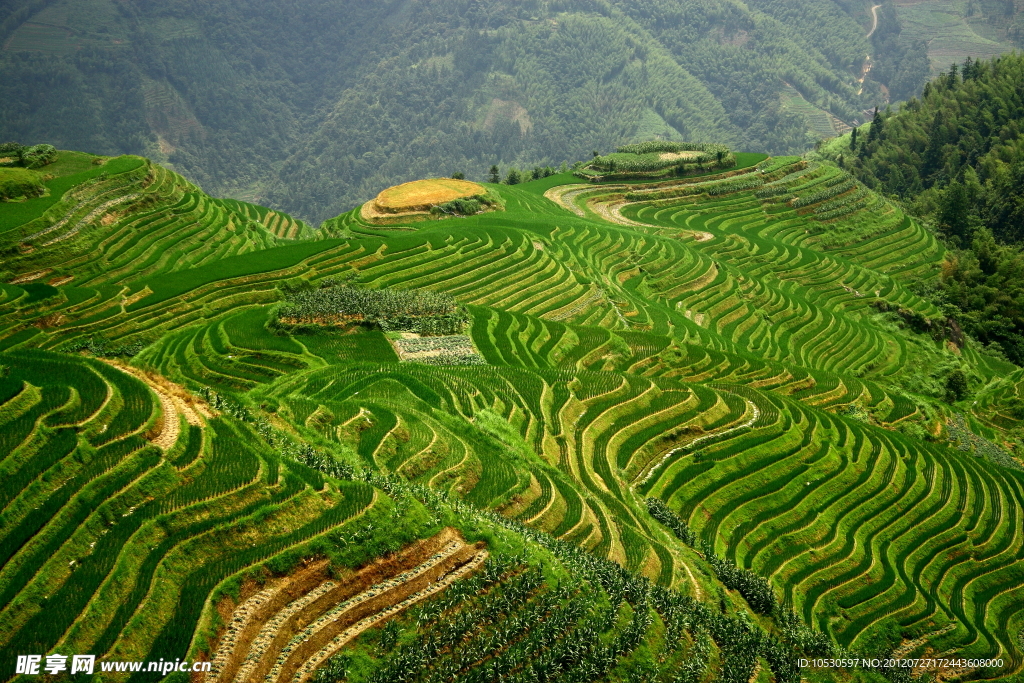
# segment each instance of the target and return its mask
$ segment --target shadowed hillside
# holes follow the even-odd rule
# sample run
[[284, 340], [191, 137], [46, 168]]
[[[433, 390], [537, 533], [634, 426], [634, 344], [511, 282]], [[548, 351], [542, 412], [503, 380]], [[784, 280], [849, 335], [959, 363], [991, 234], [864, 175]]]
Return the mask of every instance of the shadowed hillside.
[[333, 216], [399, 182], [460, 171], [480, 181], [490, 166], [555, 166], [635, 140], [655, 137], [731, 144], [746, 151], [797, 153], [864, 120], [864, 109], [917, 94], [928, 73], [928, 62], [1008, 49], [1014, 39], [1014, 17], [987, 1], [973, 2], [969, 18], [929, 2], [881, 8], [878, 29], [868, 38], [873, 21], [869, 2], [823, 0], [735, 2], [731, 0], [458, 0], [355, 2], [304, 0], [298, 3], [80, 0], [13, 0], [0, 9], [0, 139], [52, 143], [97, 154], [142, 154], [166, 163], [212, 193], [270, 205], [313, 222]]

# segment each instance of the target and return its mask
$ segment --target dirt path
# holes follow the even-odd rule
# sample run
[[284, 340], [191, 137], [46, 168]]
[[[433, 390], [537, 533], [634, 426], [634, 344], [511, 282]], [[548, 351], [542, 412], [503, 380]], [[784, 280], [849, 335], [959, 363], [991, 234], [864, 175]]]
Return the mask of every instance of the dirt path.
[[645, 476], [633, 485], [634, 488], [647, 482], [664, 463], [677, 452], [689, 449], [694, 449], [696, 445], [706, 440], [731, 434], [742, 429], [752, 427], [761, 415], [757, 406], [748, 399], [744, 399], [747, 405], [744, 415], [749, 413], [751, 417], [743, 423], [721, 431], [710, 432], [693, 440], [687, 444], [670, 450], [653, 465], [648, 467]]
[[[590, 184], [576, 184], [552, 187], [543, 194], [546, 198], [581, 217], [585, 217], [585, 213], [575, 202], [576, 197], [583, 193], [599, 189], [612, 191], [628, 189], [627, 185], [619, 185], [597, 186]], [[624, 200], [615, 200], [611, 202], [603, 202], [598, 200], [588, 205], [596, 214], [608, 222], [629, 227], [645, 227], [658, 229], [658, 226], [638, 222], [625, 217], [620, 213], [624, 207], [632, 203]], [[690, 235], [697, 241], [707, 241], [715, 237], [710, 233], [699, 231], [689, 231]]]
[[144, 382], [157, 396], [160, 402], [164, 417], [158, 433], [150, 438], [151, 442], [166, 452], [175, 445], [180, 433], [180, 423], [179, 416], [184, 415], [189, 425], [202, 426], [204, 417], [209, 419], [213, 414], [206, 407], [198, 403], [181, 387], [160, 376], [154, 375], [109, 359], [100, 360]]
[[676, 559], [686, 572], [689, 579], [690, 583], [694, 590], [695, 598], [698, 601], [703, 602], [704, 598], [704, 593], [701, 586], [696, 579], [688, 564], [680, 559], [676, 558]]
[[[618, 201], [608, 204], [595, 204], [593, 209], [602, 217], [609, 221], [620, 225], [636, 227], [648, 227], [657, 229], [659, 226], [634, 221], [621, 215], [621, 210], [631, 202]], [[713, 234], [703, 231], [688, 230], [680, 233], [681, 236], [691, 236], [695, 241], [699, 242], [708, 241], [715, 238]]]
[[587, 189], [593, 189], [593, 186], [589, 185], [572, 184], [572, 185], [557, 186], [549, 189], [544, 193], [544, 197], [579, 216], [583, 218], [584, 212], [572, 202], [572, 198], [578, 193]]
[[866, 37], [869, 38], [873, 35], [878, 25], [878, 21], [877, 10], [883, 5], [879, 4], [874, 6], [871, 8], [873, 19], [873, 24], [871, 30], [867, 33]]

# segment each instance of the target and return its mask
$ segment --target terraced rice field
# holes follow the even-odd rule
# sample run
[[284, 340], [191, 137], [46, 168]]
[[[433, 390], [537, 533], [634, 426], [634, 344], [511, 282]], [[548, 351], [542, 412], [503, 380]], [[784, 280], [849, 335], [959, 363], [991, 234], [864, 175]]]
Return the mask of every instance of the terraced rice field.
[[[738, 592], [724, 589], [703, 550], [698, 553], [650, 515], [645, 500], [659, 498], [721, 559], [767, 578], [781, 603], [832, 644], [855, 653], [926, 652], [1004, 660], [1004, 667], [973, 672], [981, 678], [1012, 680], [1024, 665], [1024, 477], [1007, 441], [1018, 423], [1021, 370], [949, 338], [941, 310], [914, 292], [938, 274], [944, 253], [928, 230], [836, 167], [783, 157], [731, 172], [654, 184], [581, 185], [569, 175], [489, 189], [500, 194], [507, 211], [420, 224], [369, 225], [357, 210], [325, 223], [317, 241], [283, 216], [251, 205], [210, 199], [177, 177], [153, 166], [122, 182], [119, 196], [109, 179], [83, 188], [34, 228], [53, 238], [81, 226], [71, 238], [18, 256], [7, 281], [47, 271], [21, 284], [0, 285], [0, 364], [11, 367], [9, 397], [0, 406], [12, 425], [0, 438], [31, 444], [79, 424], [76, 438], [124, 455], [125, 481], [148, 481], [143, 473], [167, 469], [160, 486], [185, 479], [189, 467], [223, 473], [224, 485], [206, 502], [189, 503], [189, 482], [127, 516], [144, 528], [151, 508], [163, 515], [224, 498], [213, 510], [236, 521], [235, 511], [271, 505], [268, 519], [296, 515], [287, 528], [320, 533], [371, 513], [389, 497], [368, 485], [304, 469], [263, 439], [277, 424], [301, 441], [389, 482], [409, 482], [521, 532], [581, 549], [658, 588], [710, 602], [716, 612], [747, 609]], [[365, 592], [399, 590], [390, 577], [404, 574], [410, 585], [387, 602], [419, 613], [447, 593], [424, 597], [424, 607], [404, 602], [424, 590], [414, 578], [454, 571], [445, 557], [423, 569], [422, 557], [366, 582], [355, 571], [347, 584], [315, 563], [241, 597], [210, 653], [218, 680], [303, 680], [336, 652], [362, 652], [385, 609], [356, 600]], [[449, 293], [470, 310], [465, 338], [436, 338], [407, 348], [377, 328], [309, 334], [276, 332], [275, 312], [286, 291], [323, 285], [329, 278], [367, 288], [430, 289]], [[190, 628], [213, 623], [210, 611], [168, 608], [149, 645], [123, 635], [132, 615], [75, 630], [71, 608], [58, 639], [40, 641], [181, 656], [196, 649]], [[168, 446], [165, 415], [175, 406], [129, 374], [82, 357], [51, 352], [132, 346], [135, 376], [165, 378], [190, 392], [246, 407], [247, 421], [211, 409], [197, 426], [180, 417], [177, 438]], [[196, 596], [264, 557], [316, 535], [260, 541], [234, 565], [226, 548], [215, 573], [169, 563], [171, 585], [198, 586]], [[953, 409], [921, 382], [935, 367], [965, 366], [987, 386], [969, 415]], [[476, 350], [482, 363], [404, 362], [402, 355], [433, 344]], [[26, 378], [18, 384], [21, 359], [77, 367], [59, 389]], [[712, 634], [724, 679], [748, 682], [758, 665], [783, 681], [783, 665], [744, 658], [742, 670], [726, 671], [728, 637]], [[104, 223], [87, 217], [116, 196], [153, 197], [152, 204]], [[11, 600], [53, 593], [0, 567], [0, 586], [11, 586]], [[381, 668], [395, 674], [426, 664], [399, 646], [393, 654], [372, 655]], [[104, 589], [101, 571], [82, 595], [151, 595], [129, 579]], [[458, 655], [423, 680], [462, 675], [475, 665]], [[453, 540], [453, 557], [468, 560], [482, 549]], [[698, 634], [666, 662], [700, 654]], [[7, 629], [13, 638], [27, 638], [30, 614]], [[186, 539], [192, 520], [166, 530], [166, 539]], [[50, 465], [16, 455], [10, 470]], [[55, 464], [72, 452], [72, 435], [53, 454]], [[137, 401], [106, 400], [108, 384]], [[226, 471], [218, 457], [249, 464]], [[54, 414], [50, 431], [31, 426]], [[53, 247], [70, 250], [66, 262], [53, 256]], [[73, 273], [71, 284], [41, 284]], [[807, 680], [834, 680], [805, 669]], [[395, 623], [412, 624], [413, 616], [394, 616]]]
[[10, 652], [39, 652], [55, 647], [81, 652], [99, 652], [123, 659], [176, 652], [188, 646], [204, 614], [205, 596], [228, 576], [343, 527], [374, 505], [374, 489], [360, 482], [330, 483], [299, 462], [286, 461], [265, 446], [246, 424], [201, 407], [207, 417], [185, 414], [133, 375], [99, 361], [37, 351], [4, 353], [5, 374], [0, 383], [0, 416], [4, 475], [4, 526], [0, 536], [0, 579], [3, 649]]
[[827, 112], [815, 106], [806, 100], [800, 92], [786, 83], [782, 90], [780, 98], [784, 108], [799, 114], [804, 117], [809, 131], [817, 139], [829, 138], [840, 134], [834, 122], [835, 118]]
[[76, 287], [117, 285], [140, 275], [181, 271], [222, 261], [226, 257], [264, 250], [287, 241], [311, 238], [314, 232], [306, 225], [284, 214], [232, 200], [218, 200], [205, 196], [181, 177], [161, 167], [139, 159], [128, 170], [114, 174], [87, 173], [39, 217], [26, 216], [26, 222], [14, 228], [4, 236], [21, 247], [16, 254], [2, 265], [10, 281], [47, 267], [54, 276], [75, 276]]
[[[921, 2], [909, 4], [897, 3], [897, 12], [907, 38], [914, 40], [924, 40], [928, 45], [928, 52], [933, 74], [947, 70], [952, 63], [962, 63], [967, 56], [977, 59], [987, 59], [1009, 51], [1013, 47], [1008, 43], [1001, 43], [979, 34], [966, 16], [965, 7], [956, 3], [945, 0], [925, 0]], [[1002, 9], [997, 10], [993, 8], [988, 10], [991, 14], [983, 18], [977, 13], [974, 22], [986, 22], [992, 16], [998, 16]], [[982, 25], [982, 32], [989, 27]]]
[[5, 50], [35, 52], [51, 54], [63, 54], [72, 53], [81, 47], [81, 43], [68, 28], [31, 22], [26, 22], [15, 31], [3, 46]]

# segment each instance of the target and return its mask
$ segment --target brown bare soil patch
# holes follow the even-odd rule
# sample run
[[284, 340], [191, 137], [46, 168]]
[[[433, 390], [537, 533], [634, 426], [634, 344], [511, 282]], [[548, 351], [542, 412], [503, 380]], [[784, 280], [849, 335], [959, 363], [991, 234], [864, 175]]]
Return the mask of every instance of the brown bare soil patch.
[[122, 298], [122, 304], [125, 306], [129, 306], [138, 301], [153, 293], [148, 285], [133, 295]]
[[398, 185], [382, 191], [374, 201], [375, 208], [382, 213], [398, 213], [414, 211], [429, 211], [431, 206], [466, 197], [483, 194], [487, 191], [479, 184], [464, 180], [440, 178], [438, 179], [419, 180]]
[[306, 680], [320, 664], [366, 629], [379, 624], [478, 568], [487, 554], [481, 547], [467, 544], [455, 529], [447, 528], [431, 538], [418, 541], [398, 552], [373, 562], [361, 569], [331, 579], [326, 560], [309, 564], [293, 574], [271, 582], [257, 592], [254, 586], [245, 591], [246, 599], [237, 606], [228, 598], [217, 607], [227, 625], [220, 633], [211, 672], [198, 679], [210, 683]]
[[40, 329], [50, 329], [58, 327], [64, 322], [65, 316], [59, 312], [55, 312], [39, 318], [34, 324], [34, 326]]
[[75, 279], [73, 275], [66, 276], [54, 278], [48, 281], [49, 285], [57, 287], [68, 283]]
[[[468, 549], [461, 552], [466, 561], [438, 577], [426, 580], [426, 584], [417, 591], [398, 604], [394, 604], [358, 622], [336, 635], [302, 665], [291, 680], [297, 683], [305, 683], [320, 665], [345, 645], [364, 631], [379, 624], [396, 615], [414, 604], [443, 590], [459, 579], [469, 575], [481, 567], [488, 555], [487, 550], [478, 550], [474, 553], [466, 555]], [[317, 643], [322, 642], [329, 633], [322, 633], [315, 639]]]
[[19, 276], [9, 282], [9, 284], [15, 285], [33, 281], [44, 277], [52, 272], [52, 269], [45, 269]]

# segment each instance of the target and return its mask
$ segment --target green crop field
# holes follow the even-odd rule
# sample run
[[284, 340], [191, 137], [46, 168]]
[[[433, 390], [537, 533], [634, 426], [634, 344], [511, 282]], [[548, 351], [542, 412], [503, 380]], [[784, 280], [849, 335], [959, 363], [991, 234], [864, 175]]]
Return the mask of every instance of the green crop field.
[[[127, 157], [51, 179], [48, 205], [0, 203], [0, 474], [0, 649], [13, 654], [95, 653], [100, 661], [205, 660], [214, 668], [192, 680], [438, 681], [905, 682], [918, 675], [1013, 681], [1024, 669], [1024, 467], [1019, 460], [1024, 372], [962, 335], [936, 303], [922, 296], [948, 257], [930, 230], [829, 162], [738, 153], [734, 167], [684, 177], [591, 183], [567, 173], [517, 185], [487, 185], [505, 211], [376, 227], [352, 210], [315, 229], [285, 214], [239, 201], [211, 198], [180, 176], [146, 160]], [[441, 333], [417, 323], [423, 306], [457, 311]], [[969, 400], [947, 401], [947, 376], [962, 371], [976, 390]], [[817, 667], [814, 658], [858, 660], [847, 668]], [[112, 672], [102, 680], [154, 680], [151, 675]], [[10, 657], [0, 678], [18, 680]]]

